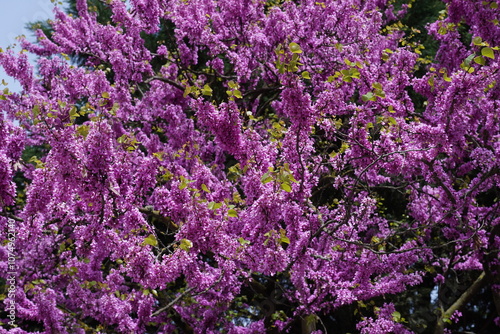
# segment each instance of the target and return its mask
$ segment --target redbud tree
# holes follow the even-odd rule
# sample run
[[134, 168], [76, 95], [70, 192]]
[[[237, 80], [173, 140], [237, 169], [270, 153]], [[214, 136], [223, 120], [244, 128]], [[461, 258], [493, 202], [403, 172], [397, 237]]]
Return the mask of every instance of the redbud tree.
[[[447, 0], [437, 4], [432, 21], [419, 28], [409, 25], [421, 3], [380, 0], [315, 1], [311, 0], [77, 0], [69, 10], [59, 3], [50, 22], [36, 32], [36, 43], [21, 38], [22, 52], [1, 49], [0, 64], [22, 86], [18, 92], [5, 88], [0, 95], [0, 272], [2, 333], [341, 333], [445, 333], [451, 330], [495, 331], [500, 322], [500, 220], [499, 216], [500, 150], [500, 61], [500, 1]], [[38, 55], [36, 66], [28, 62], [28, 54]], [[8, 310], [14, 304], [15, 322]]]

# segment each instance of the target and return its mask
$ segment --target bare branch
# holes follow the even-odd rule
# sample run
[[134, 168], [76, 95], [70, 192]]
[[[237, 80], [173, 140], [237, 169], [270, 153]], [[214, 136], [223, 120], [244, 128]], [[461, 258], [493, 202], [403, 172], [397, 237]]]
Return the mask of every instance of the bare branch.
[[20, 222], [24, 222], [24, 219], [23, 219], [12, 214], [7, 212], [0, 212], [0, 216], [3, 216], [14, 220]]
[[479, 291], [487, 282], [486, 275], [484, 271], [483, 271], [473, 284], [444, 312], [441, 315], [438, 320], [434, 333], [436, 334], [440, 334], [444, 333], [444, 319], [448, 319], [452, 316], [454, 312], [466, 305], [474, 295], [476, 295]]
[[157, 316], [163, 312], [170, 309], [171, 308], [181, 299], [188, 294], [195, 288], [193, 287], [191, 287], [187, 289], [182, 293], [180, 294], [170, 302], [170, 303], [154, 312], [153, 314], [152, 312], [152, 316]]

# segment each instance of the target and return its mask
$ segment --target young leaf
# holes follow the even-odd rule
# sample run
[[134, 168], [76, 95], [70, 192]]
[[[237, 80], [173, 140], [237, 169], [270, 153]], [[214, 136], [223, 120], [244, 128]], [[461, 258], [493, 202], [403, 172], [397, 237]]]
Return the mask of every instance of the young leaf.
[[207, 84], [205, 84], [202, 90], [202, 94], [206, 96], [211, 96], [213, 91], [209, 85]]
[[143, 245], [150, 245], [154, 247], [156, 247], [158, 244], [158, 242], [156, 238], [153, 234], [151, 234], [143, 241]]
[[290, 240], [289, 238], [285, 236], [281, 236], [279, 240], [281, 243], [290, 244]]
[[233, 94], [235, 97], [240, 99], [243, 98], [241, 93], [240, 90], [235, 90], [234, 89]]
[[289, 44], [289, 48], [292, 53], [302, 53], [302, 51], [300, 47], [297, 43], [293, 42]]
[[395, 311], [390, 315], [392, 315], [393, 321], [398, 322], [400, 322], [401, 318], [401, 316], [400, 312], [396, 311]]
[[368, 92], [368, 93], [363, 95], [362, 97], [362, 101], [366, 102], [369, 101], [375, 101], [376, 99], [376, 98], [372, 92]]
[[239, 239], [238, 237], [238, 242], [243, 246], [247, 244], [251, 244], [249, 243], [251, 242], [241, 237]]
[[216, 210], [222, 207], [222, 203], [218, 202], [214, 202], [212, 201], [208, 203], [208, 208], [211, 210]]
[[473, 54], [470, 55], [465, 59], [463, 63], [465, 67], [469, 67], [471, 62], [473, 59], [475, 55]]
[[269, 173], [265, 173], [261, 178], [261, 182], [264, 184], [265, 184], [272, 181], [272, 178], [270, 174]]
[[474, 45], [479, 46], [483, 45], [482, 38], [478, 36], [477, 36], [473, 38], [472, 41]]
[[483, 47], [481, 50], [481, 52], [482, 56], [487, 57], [493, 59], [495, 59], [494, 52], [492, 48], [488, 47]]
[[292, 190], [291, 186], [289, 185], [291, 184], [285, 183], [281, 183], [281, 189], [282, 189], [287, 192], [291, 192]]
[[485, 65], [486, 61], [485, 63], [485, 60], [483, 56], [478, 56], [473, 59], [475, 63], [476, 63], [480, 65]]
[[182, 239], [179, 246], [182, 250], [187, 251], [193, 247], [193, 243], [190, 240], [186, 239]]

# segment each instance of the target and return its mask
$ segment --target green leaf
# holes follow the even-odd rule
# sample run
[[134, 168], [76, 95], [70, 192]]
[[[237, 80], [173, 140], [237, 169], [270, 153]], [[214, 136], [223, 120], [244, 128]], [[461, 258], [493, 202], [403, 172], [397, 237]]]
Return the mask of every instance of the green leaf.
[[194, 180], [190, 180], [185, 178], [185, 177], [181, 175], [180, 177], [180, 181], [181, 181], [179, 185], [179, 189], [182, 190], [186, 188], [189, 183], [191, 183], [195, 182]]
[[342, 70], [339, 72], [344, 76], [350, 76], [351, 74], [350, 70], [346, 69]]
[[359, 79], [360, 77], [360, 73], [358, 69], [354, 68], [350, 69], [351, 76], [354, 78], [355, 78]]
[[475, 63], [476, 63], [480, 65], [485, 65], [486, 61], [485, 63], [485, 60], [483, 56], [478, 56], [473, 59]]
[[477, 36], [473, 38], [472, 41], [474, 45], [479, 46], [483, 45], [483, 42], [481, 37]]
[[309, 79], [309, 80], [311, 79], [310, 74], [308, 71], [303, 71], [302, 73], [302, 77], [305, 79]]
[[299, 45], [300, 44], [294, 43], [296, 42], [292, 42], [289, 44], [289, 48], [292, 53], [302, 53], [302, 51]]
[[493, 59], [495, 59], [494, 52], [492, 48], [488, 47], [483, 47], [481, 50], [481, 52], [482, 56], [487, 57]]
[[202, 190], [208, 193], [210, 193], [210, 191], [208, 187], [204, 184], [201, 185]]
[[208, 203], [208, 208], [211, 210], [216, 210], [222, 207], [222, 203], [219, 203], [217, 202], [212, 201]]
[[280, 238], [280, 241], [281, 243], [290, 244], [290, 239], [288, 237], [284, 236]]
[[66, 102], [64, 102], [60, 100], [57, 101], [57, 102], [60, 108], [65, 108], [66, 106]]
[[211, 96], [213, 92], [213, 91], [209, 85], [207, 84], [205, 84], [202, 90], [202, 94], [207, 96]]
[[103, 92], [101, 95], [103, 98], [108, 99], [110, 96], [108, 92]]
[[161, 152], [157, 152], [153, 153], [153, 156], [159, 160], [159, 161], [163, 161], [163, 158], [164, 152], [160, 151]]
[[69, 114], [71, 119], [74, 119], [79, 116], [79, 114], [77, 109], [74, 105], [70, 110]]
[[467, 67], [471, 65], [470, 64], [473, 59], [475, 55], [473, 54], [470, 55], [465, 59], [463, 64]]
[[242, 97], [242, 95], [240, 91], [238, 90], [234, 90], [233, 92], [233, 96], [235, 96], [237, 98], [241, 99]]
[[272, 181], [272, 177], [269, 173], [265, 173], [261, 178], [261, 182], [264, 184], [268, 183]]
[[189, 240], [187, 239], [183, 239], [180, 241], [180, 245], [179, 247], [183, 250], [188, 251], [193, 247], [193, 243]]
[[33, 116], [36, 117], [40, 114], [40, 107], [39, 105], [35, 105], [32, 110], [33, 112]]
[[24, 292], [26, 292], [30, 290], [35, 288], [35, 286], [31, 283], [27, 283], [29, 284], [25, 284], [24, 287]]
[[376, 98], [372, 92], [368, 92], [368, 93], [363, 95], [362, 97], [362, 101], [366, 102], [369, 101], [375, 101], [376, 99]]
[[281, 189], [282, 189], [287, 192], [291, 192], [292, 190], [291, 186], [289, 185], [291, 184], [285, 183], [281, 183]]
[[232, 209], [228, 210], [228, 216], [231, 217], [238, 217], [238, 214], [236, 210]]
[[158, 242], [155, 236], [156, 235], [151, 234], [143, 241], [143, 245], [150, 245], [154, 247], [156, 247], [158, 244]]
[[429, 85], [429, 86], [433, 87], [434, 85], [434, 73], [433, 75], [429, 77], [427, 81]]
[[464, 70], [468, 73], [472, 73], [476, 70], [472, 67], [467, 67], [469, 68], [464, 68]]
[[44, 163], [35, 156], [34, 156], [30, 158], [29, 162], [33, 162], [35, 164], [36, 168], [45, 168], [45, 163]]
[[426, 271], [432, 274], [436, 272], [436, 270], [434, 266], [429, 265], [425, 265], [424, 267], [425, 271]]
[[249, 243], [251, 242], [241, 237], [239, 239], [238, 237], [238, 242], [243, 246], [247, 244], [251, 244]]
[[287, 175], [287, 181], [293, 182], [294, 183], [298, 183], [298, 181], [294, 178], [292, 174], [291, 173]]
[[401, 316], [400, 312], [396, 311], [391, 314], [392, 316], [393, 321], [398, 322], [400, 322], [401, 318]]

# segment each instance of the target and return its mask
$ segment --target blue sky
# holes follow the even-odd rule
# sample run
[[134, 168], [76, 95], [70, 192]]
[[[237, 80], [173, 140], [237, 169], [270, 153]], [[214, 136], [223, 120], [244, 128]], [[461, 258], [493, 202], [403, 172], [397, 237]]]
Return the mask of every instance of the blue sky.
[[[17, 43], [16, 36], [23, 35], [30, 37], [32, 36], [30, 32], [25, 29], [26, 24], [36, 21], [47, 19], [53, 17], [52, 11], [53, 5], [50, 0], [10, 0], [2, 2], [0, 9], [0, 47], [5, 50], [8, 46]], [[8, 86], [10, 90], [19, 90], [19, 85], [13, 80], [8, 78], [2, 69], [0, 67], [0, 80], [5, 79], [9, 84]]]

